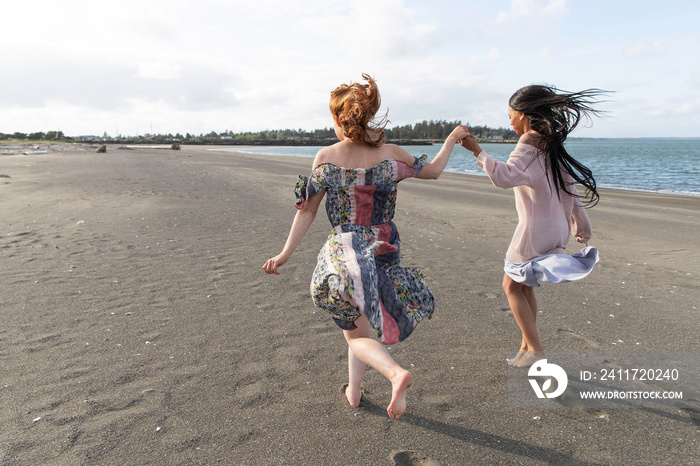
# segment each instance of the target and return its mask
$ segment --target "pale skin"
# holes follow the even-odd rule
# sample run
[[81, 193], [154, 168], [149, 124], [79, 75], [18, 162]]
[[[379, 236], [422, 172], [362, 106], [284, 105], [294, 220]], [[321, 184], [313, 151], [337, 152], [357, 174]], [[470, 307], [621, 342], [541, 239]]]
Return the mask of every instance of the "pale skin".
[[[344, 393], [351, 406], [358, 407], [362, 398], [361, 383], [368, 365], [376, 370], [392, 383], [392, 397], [386, 411], [391, 419], [398, 419], [406, 410], [406, 394], [413, 381], [413, 374], [396, 363], [391, 356], [384, 345], [372, 338], [368, 318], [362, 313], [355, 323], [356, 329], [342, 331], [348, 344], [348, 363], [349, 381]], [[338, 117], [334, 116], [335, 132], [340, 142], [319, 151], [313, 163], [314, 168], [323, 163], [330, 163], [345, 168], [366, 169], [377, 165], [385, 160], [395, 160], [402, 161], [410, 165], [414, 164], [414, 157], [398, 146], [391, 144], [385, 144], [379, 147], [373, 147], [346, 138], [339, 124]], [[290, 257], [301, 241], [316, 217], [321, 201], [325, 194], [325, 190], [308, 199], [307, 205], [296, 213], [289, 235], [281, 253], [267, 261], [262, 268], [268, 274], [279, 274], [278, 268], [288, 261]], [[458, 126], [449, 135], [440, 151], [432, 161], [425, 164], [416, 177], [422, 179], [437, 179], [444, 171], [455, 144], [469, 133], [466, 127]]]
[[[507, 360], [509, 365], [517, 367], [529, 367], [537, 361], [546, 357], [542, 347], [536, 327], [537, 305], [534, 293], [534, 288], [517, 282], [504, 273], [502, 285], [514, 316], [522, 334], [522, 339], [520, 347], [515, 357]], [[541, 135], [530, 127], [530, 120], [527, 116], [508, 107], [508, 113], [512, 127], [520, 137], [519, 142], [538, 147]], [[470, 133], [459, 142], [477, 158], [482, 151], [475, 137]], [[577, 235], [576, 240], [582, 243], [582, 238]]]

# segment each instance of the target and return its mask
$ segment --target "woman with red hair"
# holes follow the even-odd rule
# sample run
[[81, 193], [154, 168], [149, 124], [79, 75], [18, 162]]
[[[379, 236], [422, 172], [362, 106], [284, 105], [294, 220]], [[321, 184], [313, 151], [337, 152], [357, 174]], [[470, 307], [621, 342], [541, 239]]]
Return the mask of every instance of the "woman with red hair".
[[[413, 375], [394, 361], [384, 346], [402, 341], [409, 336], [419, 321], [433, 314], [434, 299], [419, 269], [400, 267], [400, 239], [393, 220], [397, 193], [397, 183], [405, 178], [437, 179], [444, 170], [455, 144], [467, 134], [466, 127], [458, 126], [451, 132], [435, 159], [428, 163], [425, 156], [415, 158], [399, 146], [385, 143], [384, 129], [386, 118], [376, 121], [375, 117], [381, 102], [376, 82], [364, 73], [367, 84], [354, 83], [340, 86], [331, 93], [330, 108], [338, 143], [320, 150], [314, 159], [311, 177], [301, 176], [296, 188], [298, 210], [282, 253], [266, 261], [263, 269], [270, 274], [278, 274], [278, 268], [288, 260], [313, 222], [322, 199], [326, 196], [326, 212], [333, 229], [319, 254], [311, 285], [311, 292], [315, 305], [328, 311], [336, 324], [343, 330], [348, 346], [349, 382], [344, 392], [351, 406], [359, 406], [362, 394], [360, 385], [367, 365], [376, 369], [392, 383], [392, 399], [386, 411], [392, 419], [397, 419], [406, 411], [406, 392], [413, 380]], [[377, 332], [379, 341], [372, 338], [370, 328]]]

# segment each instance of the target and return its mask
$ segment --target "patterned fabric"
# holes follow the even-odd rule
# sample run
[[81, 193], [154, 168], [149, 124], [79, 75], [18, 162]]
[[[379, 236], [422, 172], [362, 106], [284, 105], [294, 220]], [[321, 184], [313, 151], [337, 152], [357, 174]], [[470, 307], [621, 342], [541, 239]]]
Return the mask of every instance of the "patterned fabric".
[[404, 268], [400, 266], [400, 238], [393, 220], [396, 205], [397, 183], [403, 179], [413, 177], [422, 169], [427, 157], [416, 158], [412, 166], [397, 160], [386, 160], [368, 169], [352, 169], [339, 167], [328, 162], [316, 166], [310, 177], [300, 176], [295, 189], [297, 209], [303, 209], [309, 198], [326, 190], [326, 212], [333, 229], [319, 254], [311, 285], [311, 293], [315, 305], [328, 311], [342, 329], [354, 329], [354, 322], [363, 312], [376, 332], [380, 341], [386, 345], [405, 340], [421, 320], [432, 315], [434, 308], [434, 299], [418, 267]]

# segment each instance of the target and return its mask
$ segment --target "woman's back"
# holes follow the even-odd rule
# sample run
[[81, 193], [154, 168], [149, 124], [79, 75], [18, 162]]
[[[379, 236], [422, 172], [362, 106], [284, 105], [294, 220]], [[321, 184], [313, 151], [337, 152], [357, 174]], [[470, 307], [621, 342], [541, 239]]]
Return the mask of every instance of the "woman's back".
[[[521, 173], [510, 180], [492, 176], [495, 186], [514, 188], [516, 205], [519, 221], [506, 255], [512, 262], [521, 263], [536, 257], [552, 254], [564, 254], [573, 227], [580, 233], [590, 234], [590, 224], [579, 199], [562, 189], [555, 188], [548, 173], [544, 154], [536, 147], [526, 144], [518, 144], [507, 163], [485, 163], [493, 170], [490, 175], [503, 175], [495, 166], [514, 166], [514, 173]], [[562, 178], [568, 183], [572, 183], [572, 178], [565, 172]], [[577, 193], [575, 186], [570, 185], [568, 190]]]
[[301, 203], [306, 195], [310, 197], [326, 189], [326, 212], [332, 226], [353, 225], [368, 227], [390, 223], [394, 217], [397, 195], [397, 183], [405, 178], [412, 177], [421, 169], [426, 159], [425, 155], [418, 159], [413, 156], [410, 165], [401, 160], [386, 158], [370, 166], [355, 168], [346, 165], [370, 165], [377, 159], [369, 158], [353, 160], [365, 163], [355, 163], [342, 157], [326, 157], [327, 161], [319, 163], [312, 172], [310, 179], [303, 177], [297, 187], [297, 197]]
[[404, 150], [393, 144], [384, 144], [378, 147], [374, 147], [346, 139], [345, 140], [324, 148], [320, 150], [315, 160], [315, 166], [324, 163], [331, 163], [339, 167], [358, 169], [367, 169], [378, 165], [385, 160], [397, 159], [407, 163], [412, 163], [412, 157]]

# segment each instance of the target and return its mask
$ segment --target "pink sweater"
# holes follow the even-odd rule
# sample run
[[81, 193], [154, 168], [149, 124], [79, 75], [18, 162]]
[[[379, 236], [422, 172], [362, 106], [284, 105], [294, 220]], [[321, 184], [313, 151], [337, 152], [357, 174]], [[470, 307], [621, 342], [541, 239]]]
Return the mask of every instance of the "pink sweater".
[[[476, 162], [487, 174], [495, 186], [503, 188], [514, 188], [515, 198], [519, 221], [506, 255], [508, 259], [515, 263], [523, 263], [540, 256], [563, 253], [573, 231], [575, 236], [580, 236], [585, 243], [592, 235], [590, 221], [579, 199], [560, 191], [561, 201], [550, 187], [545, 170], [545, 155], [537, 147], [522, 143], [518, 143], [507, 162], [496, 161], [483, 150], [479, 155]], [[564, 179], [567, 183], [574, 180], [565, 172]], [[572, 184], [568, 189], [574, 193], [579, 194]]]

